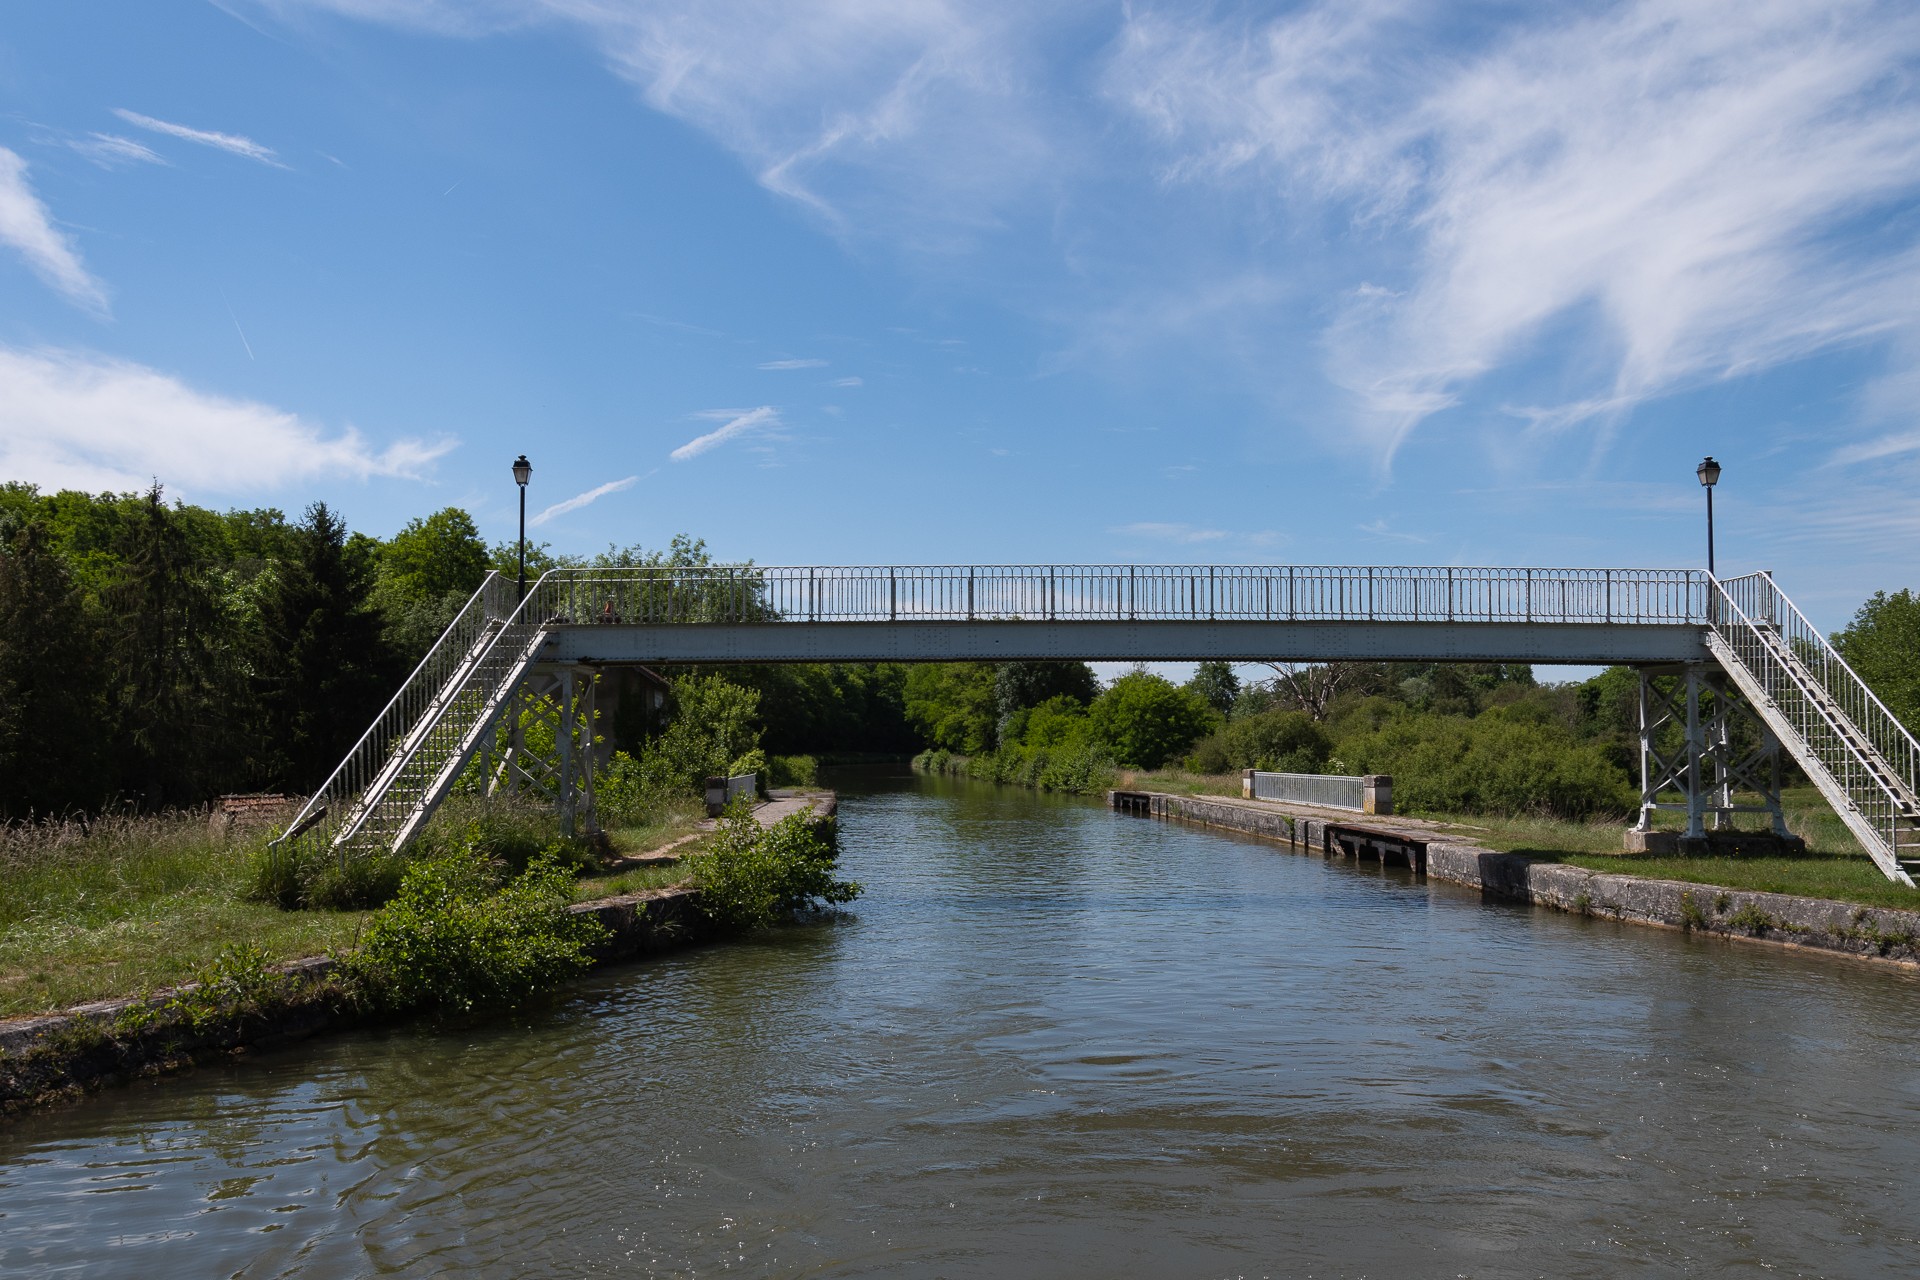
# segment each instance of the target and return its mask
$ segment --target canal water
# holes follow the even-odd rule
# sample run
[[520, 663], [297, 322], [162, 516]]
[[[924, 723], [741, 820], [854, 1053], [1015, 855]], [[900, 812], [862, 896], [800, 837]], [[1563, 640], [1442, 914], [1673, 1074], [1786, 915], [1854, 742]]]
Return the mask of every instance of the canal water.
[[0, 1128], [0, 1276], [710, 1275], [999, 1277], [1920, 1275], [1920, 983], [1897, 971], [1483, 902], [1475, 895], [1187, 826], [1116, 816], [1093, 804], [951, 781], [869, 775], [841, 780], [844, 863], [868, 890], [848, 918], [594, 974], [549, 1009], [453, 1031], [406, 1029], [336, 1038], [103, 1096]]

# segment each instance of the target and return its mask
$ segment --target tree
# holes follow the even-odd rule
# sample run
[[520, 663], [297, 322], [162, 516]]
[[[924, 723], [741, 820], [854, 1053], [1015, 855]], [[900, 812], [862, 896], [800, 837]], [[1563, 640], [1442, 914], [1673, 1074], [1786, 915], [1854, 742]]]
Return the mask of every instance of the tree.
[[1846, 628], [1835, 634], [1832, 640], [1844, 659], [1907, 728], [1920, 734], [1920, 598], [1907, 588], [1892, 594], [1877, 592], [1862, 605]]
[[1138, 670], [1116, 680], [1093, 704], [1089, 713], [1094, 734], [1111, 748], [1116, 759], [1124, 765], [1153, 769], [1185, 751], [1191, 744], [1214, 728], [1219, 720], [1215, 712], [1192, 690], [1176, 686], [1162, 677]]
[[1240, 691], [1240, 682], [1231, 664], [1224, 661], [1207, 661], [1199, 663], [1187, 686], [1223, 716], [1230, 715]]
[[456, 593], [463, 602], [477, 590], [488, 570], [489, 553], [470, 514], [458, 507], [448, 507], [427, 517], [413, 519], [378, 550], [381, 580], [409, 599], [436, 599]]
[[119, 568], [105, 593], [109, 698], [120, 789], [151, 808], [195, 802], [217, 789], [239, 747], [233, 730], [244, 708], [237, 706], [232, 630], [210, 576], [210, 565], [179, 516], [165, 505], [156, 483], [121, 527], [115, 547]]
[[29, 522], [0, 530], [0, 816], [14, 818], [97, 806], [110, 791], [101, 771], [101, 707], [94, 673], [98, 661], [93, 627], [66, 565], [51, 549], [45, 524]]
[[1091, 668], [1082, 661], [1013, 661], [999, 664], [994, 673], [994, 696], [997, 715], [995, 734], [997, 740], [1006, 740], [1008, 725], [1017, 713], [1058, 697], [1065, 697], [1084, 705], [1090, 704], [1099, 694], [1098, 681]]
[[261, 648], [256, 657], [257, 686], [271, 738], [271, 774], [279, 785], [307, 791], [319, 785], [370, 723], [392, 691], [396, 662], [382, 634], [381, 618], [370, 606], [370, 566], [349, 551], [345, 525], [322, 503], [314, 503], [298, 527], [297, 555], [278, 566], [260, 601]]
[[458, 508], [450, 507], [423, 519], [413, 519], [385, 545], [371, 542], [365, 549], [377, 566], [374, 600], [384, 620], [387, 643], [408, 662], [423, 657], [463, 608], [487, 574], [489, 554], [469, 514]]
[[990, 750], [996, 745], [998, 729], [995, 667], [986, 663], [959, 662], [916, 665], [909, 669], [903, 690], [906, 719], [931, 747], [972, 754]]
[[1336, 699], [1353, 692], [1376, 692], [1385, 679], [1385, 667], [1380, 663], [1337, 661], [1317, 664], [1266, 662], [1276, 673], [1273, 689], [1280, 706], [1303, 711], [1317, 721], [1325, 721]]

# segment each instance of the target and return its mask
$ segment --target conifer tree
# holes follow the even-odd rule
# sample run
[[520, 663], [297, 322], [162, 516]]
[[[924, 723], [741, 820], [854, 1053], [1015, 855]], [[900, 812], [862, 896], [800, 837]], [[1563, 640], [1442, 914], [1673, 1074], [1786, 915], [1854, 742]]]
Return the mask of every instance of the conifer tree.
[[271, 748], [271, 776], [275, 784], [300, 793], [322, 783], [384, 705], [400, 673], [382, 634], [382, 618], [369, 602], [373, 576], [369, 557], [352, 553], [344, 524], [322, 503], [314, 503], [298, 526], [295, 556], [279, 563], [260, 600], [261, 651], [255, 659], [256, 679]]
[[97, 654], [94, 627], [64, 561], [50, 548], [47, 530], [40, 522], [26, 522], [0, 532], [0, 817], [19, 818], [96, 807], [111, 790], [101, 771], [102, 724], [95, 669]]

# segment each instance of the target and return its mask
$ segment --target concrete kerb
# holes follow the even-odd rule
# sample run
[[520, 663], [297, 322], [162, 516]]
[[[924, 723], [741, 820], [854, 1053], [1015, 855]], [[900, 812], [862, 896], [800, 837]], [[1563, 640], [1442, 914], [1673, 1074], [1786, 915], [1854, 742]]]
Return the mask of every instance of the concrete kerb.
[[[1594, 917], [1743, 940], [1812, 949], [1920, 968], [1920, 911], [1862, 906], [1837, 901], [1596, 871], [1492, 850], [1453, 838], [1436, 824], [1401, 817], [1359, 819], [1369, 827], [1395, 832], [1424, 845], [1426, 877], [1480, 890], [1487, 897], [1543, 906]], [[1301, 852], [1328, 853], [1327, 828], [1353, 825], [1356, 815], [1279, 806], [1271, 802], [1133, 791], [1109, 793], [1115, 809], [1225, 828], [1281, 842]]]

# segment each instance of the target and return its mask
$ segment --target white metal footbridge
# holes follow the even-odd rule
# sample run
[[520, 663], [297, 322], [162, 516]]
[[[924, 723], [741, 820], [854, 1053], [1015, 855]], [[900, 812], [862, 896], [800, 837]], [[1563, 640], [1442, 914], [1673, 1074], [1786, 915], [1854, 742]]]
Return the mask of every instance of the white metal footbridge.
[[[1723, 580], [1695, 570], [1501, 568], [1097, 565], [782, 567], [741, 566], [554, 569], [516, 600], [513, 581], [491, 574], [370, 728], [280, 838], [329, 847], [343, 859], [409, 842], [476, 759], [486, 786], [540, 792], [557, 806], [565, 823], [592, 822], [597, 672], [612, 664], [1060, 659], [1300, 661], [1367, 660], [1628, 664], [1641, 669], [1642, 828], [1656, 808], [1684, 809], [1692, 839], [1754, 807], [1735, 804], [1735, 791], [1758, 792], [1780, 835], [1779, 750], [1799, 763], [1887, 876], [1910, 886], [1920, 865], [1919, 745], [1765, 573]], [[1742, 715], [1759, 722], [1759, 749], [1742, 751], [1732, 725]], [[1669, 722], [1681, 726], [1679, 748], [1661, 748]]]

